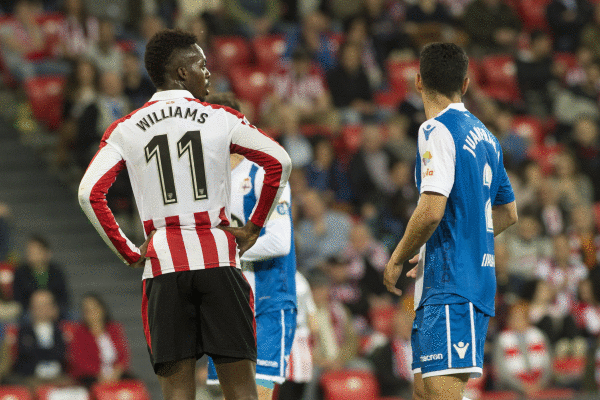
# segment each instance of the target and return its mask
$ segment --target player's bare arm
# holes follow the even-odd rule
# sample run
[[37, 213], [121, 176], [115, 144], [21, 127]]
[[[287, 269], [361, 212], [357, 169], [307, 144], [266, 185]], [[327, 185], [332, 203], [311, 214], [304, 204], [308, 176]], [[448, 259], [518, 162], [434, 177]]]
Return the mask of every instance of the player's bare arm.
[[402, 271], [403, 263], [416, 254], [422, 245], [423, 246], [431, 236], [441, 221], [446, 207], [447, 197], [441, 194], [433, 192], [424, 192], [421, 197], [415, 211], [408, 222], [405, 234], [396, 248], [385, 268], [384, 275], [384, 283], [389, 291], [400, 296], [403, 292], [395, 286], [397, 281]]
[[494, 236], [497, 236], [509, 227], [514, 224], [518, 221], [517, 209], [516, 202], [515, 201], [502, 205], [494, 206], [492, 209], [493, 222], [494, 232]]
[[249, 249], [255, 244], [259, 237], [262, 228], [250, 221], [242, 227], [232, 227], [220, 226], [219, 228], [232, 234], [235, 236], [239, 251], [240, 257]]
[[153, 230], [148, 236], [144, 242], [139, 248], [140, 252], [140, 259], [134, 263], [130, 264], [130, 267], [135, 268], [141, 268], [145, 266], [146, 256], [145, 258], [148, 248], [148, 246], [152, 238], [156, 232], [156, 230]]

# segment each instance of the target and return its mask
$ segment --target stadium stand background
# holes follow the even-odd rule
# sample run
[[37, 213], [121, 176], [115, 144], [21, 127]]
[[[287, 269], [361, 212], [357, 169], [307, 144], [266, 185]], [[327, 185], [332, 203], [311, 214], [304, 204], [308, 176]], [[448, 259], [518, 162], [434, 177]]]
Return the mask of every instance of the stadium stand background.
[[[144, 43], [161, 27], [178, 27], [195, 32], [207, 56], [213, 92], [233, 91], [242, 102], [245, 115], [288, 149], [296, 167], [291, 178], [299, 270], [309, 277], [317, 303], [333, 321], [319, 336], [332, 335], [336, 340], [315, 342], [314, 355], [320, 371], [307, 388], [309, 399], [316, 398], [320, 385], [326, 399], [410, 397], [410, 375], [406, 349], [412, 315], [411, 282], [404, 280], [406, 294], [399, 300], [387, 295], [381, 283], [382, 270], [418, 199], [413, 180], [415, 145], [418, 126], [426, 118], [413, 84], [419, 48], [431, 41], [453, 41], [469, 49], [471, 85], [464, 102], [499, 138], [520, 211], [520, 223], [497, 239], [496, 267], [498, 278], [497, 315], [489, 326], [484, 378], [469, 383], [468, 396], [473, 399], [560, 398], [597, 398], [600, 381], [600, 108], [600, 2], [589, 0], [279, 0], [215, 0], [199, 2], [186, 0], [49, 0], [45, 1], [0, 1], [0, 281], [3, 354], [0, 363], [0, 377], [6, 381], [11, 368], [3, 368], [12, 353], [20, 322], [18, 305], [12, 300], [14, 269], [27, 262], [27, 241], [33, 232], [48, 239], [54, 263], [64, 272], [71, 301], [61, 325], [67, 342], [79, 318], [79, 303], [84, 293], [93, 290], [104, 296], [115, 320], [123, 324], [131, 350], [131, 375], [138, 380], [90, 389], [95, 399], [114, 398], [110, 391], [128, 391], [138, 398], [159, 398], [159, 388], [148, 362], [139, 313], [139, 272], [126, 269], [106, 248], [80, 211], [74, 196], [78, 181], [108, 123], [141, 106], [154, 90], [143, 69]], [[143, 237], [125, 175], [109, 192], [109, 202], [125, 232], [140, 243]], [[12, 393], [18, 398], [29, 399], [28, 389]], [[41, 387], [38, 399], [50, 395]], [[0, 386], [1, 399], [9, 389]]]

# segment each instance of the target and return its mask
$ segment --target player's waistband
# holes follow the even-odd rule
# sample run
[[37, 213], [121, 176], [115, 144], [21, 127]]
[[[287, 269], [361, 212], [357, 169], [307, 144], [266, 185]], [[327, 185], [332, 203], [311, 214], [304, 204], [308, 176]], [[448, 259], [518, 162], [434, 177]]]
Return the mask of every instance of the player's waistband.
[[156, 218], [143, 221], [144, 229], [147, 235], [153, 230], [165, 228], [167, 229], [174, 227], [185, 229], [211, 229], [220, 225], [223, 226], [229, 226], [230, 222], [226, 215], [224, 206], [221, 209], [215, 210], [192, 213]]

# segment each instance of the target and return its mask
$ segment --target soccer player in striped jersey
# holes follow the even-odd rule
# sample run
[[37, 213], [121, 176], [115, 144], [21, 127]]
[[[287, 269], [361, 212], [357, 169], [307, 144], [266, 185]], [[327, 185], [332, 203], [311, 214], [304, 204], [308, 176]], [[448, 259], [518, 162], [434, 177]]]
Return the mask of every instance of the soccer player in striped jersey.
[[416, 77], [416, 86], [423, 98], [427, 119], [419, 129], [415, 178], [421, 196], [404, 234], [385, 269], [384, 282], [391, 293], [402, 294], [395, 286], [402, 271], [402, 264], [420, 250], [420, 254], [410, 261], [419, 263], [407, 275], [416, 277], [415, 300], [416, 316], [413, 325], [411, 341], [413, 357], [414, 387], [413, 399], [444, 400], [461, 400], [468, 377], [480, 376], [482, 372], [483, 350], [489, 318], [494, 315], [494, 297], [496, 288], [494, 256], [494, 237], [516, 222], [517, 214], [513, 191], [503, 164], [502, 151], [498, 141], [477, 118], [467, 111], [461, 101], [469, 83], [467, 76], [468, 59], [461, 47], [448, 43], [433, 43], [423, 48], [420, 57], [420, 71]]
[[[103, 136], [99, 150], [87, 169], [79, 188], [80, 204], [88, 217], [110, 248], [131, 267], [144, 267], [142, 290], [142, 320], [151, 360], [166, 399], [193, 400], [195, 393], [195, 360], [205, 354], [213, 356], [226, 399], [258, 399], [254, 380], [256, 361], [256, 336], [252, 289], [241, 272], [239, 257], [254, 245], [271, 213], [277, 207], [291, 170], [291, 161], [283, 148], [248, 122], [242, 114], [229, 108], [201, 102], [208, 94], [210, 74], [206, 67], [206, 59], [194, 36], [177, 30], [165, 30], [155, 34], [146, 47], [145, 66], [158, 91], [144, 106], [112, 124]], [[257, 204], [243, 227], [230, 227], [231, 215], [231, 153], [240, 154], [261, 166], [265, 172], [261, 191], [257, 196]], [[106, 203], [105, 195], [118, 173], [126, 167], [128, 171], [140, 216], [148, 239], [138, 248], [121, 231]]]
[[[271, 400], [275, 384], [284, 383], [287, 362], [291, 351], [296, 325], [296, 285], [295, 280], [296, 266], [291, 209], [291, 191], [286, 187], [275, 210], [271, 215], [254, 246], [242, 256], [244, 274], [252, 286], [255, 299], [255, 309], [257, 332], [257, 358], [256, 377], [259, 400]], [[265, 177], [264, 169], [240, 155], [232, 153], [231, 158], [232, 175], [231, 204], [232, 223], [241, 226], [248, 221], [257, 205], [258, 197], [261, 193]], [[207, 99], [210, 103], [224, 105], [239, 110], [239, 104], [232, 94], [210, 95]], [[219, 384], [212, 359], [209, 363], [208, 384]]]

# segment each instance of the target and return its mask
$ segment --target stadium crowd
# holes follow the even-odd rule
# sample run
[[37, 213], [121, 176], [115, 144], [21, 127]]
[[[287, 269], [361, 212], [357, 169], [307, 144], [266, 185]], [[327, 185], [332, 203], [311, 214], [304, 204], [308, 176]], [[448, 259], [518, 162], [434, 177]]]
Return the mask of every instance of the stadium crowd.
[[[419, 198], [413, 181], [418, 127], [426, 120], [421, 99], [414, 86], [419, 48], [432, 41], [451, 41], [468, 48], [470, 87], [463, 102], [499, 138], [519, 209], [519, 224], [496, 239], [497, 310], [489, 329], [483, 378], [469, 382], [469, 398], [480, 399], [495, 391], [511, 391], [528, 397], [550, 390], [549, 398], [599, 391], [600, 376], [600, 2], [588, 0], [301, 0], [148, 0], [112, 2], [97, 0], [105, 14], [87, 12], [93, 7], [86, 0], [0, 1], [0, 69], [4, 82], [25, 105], [14, 126], [54, 138], [50, 166], [66, 182], [78, 182], [108, 125], [144, 104], [155, 91], [143, 67], [144, 43], [163, 27], [177, 27], [194, 33], [207, 58], [214, 93], [232, 91], [241, 101], [244, 114], [283, 145], [293, 160], [291, 185], [298, 268], [310, 281], [319, 322], [313, 349], [315, 373], [305, 389], [305, 399], [318, 398], [320, 378], [330, 371], [353, 369], [368, 370], [376, 379], [381, 396], [411, 397], [410, 336], [413, 313], [410, 279], [402, 279], [406, 294], [398, 300], [385, 291], [381, 274]], [[0, 320], [21, 325], [10, 348], [6, 329], [0, 369], [1, 382], [36, 384], [38, 379], [79, 382], [89, 387], [95, 382], [129, 377], [127, 342], [98, 295], [87, 295], [81, 304], [83, 323], [73, 323], [66, 282], [58, 266], [51, 263], [48, 245], [43, 237], [32, 236], [10, 289], [1, 291]], [[120, 177], [109, 193], [109, 203], [128, 235], [142, 237], [126, 175]], [[0, 261], [11, 262], [10, 251], [10, 205], [0, 205]], [[199, 398], [208, 399], [214, 394], [200, 379]], [[32, 353], [31, 357], [10, 358], [13, 351]], [[70, 333], [69, 344], [57, 333], [59, 328]]]

